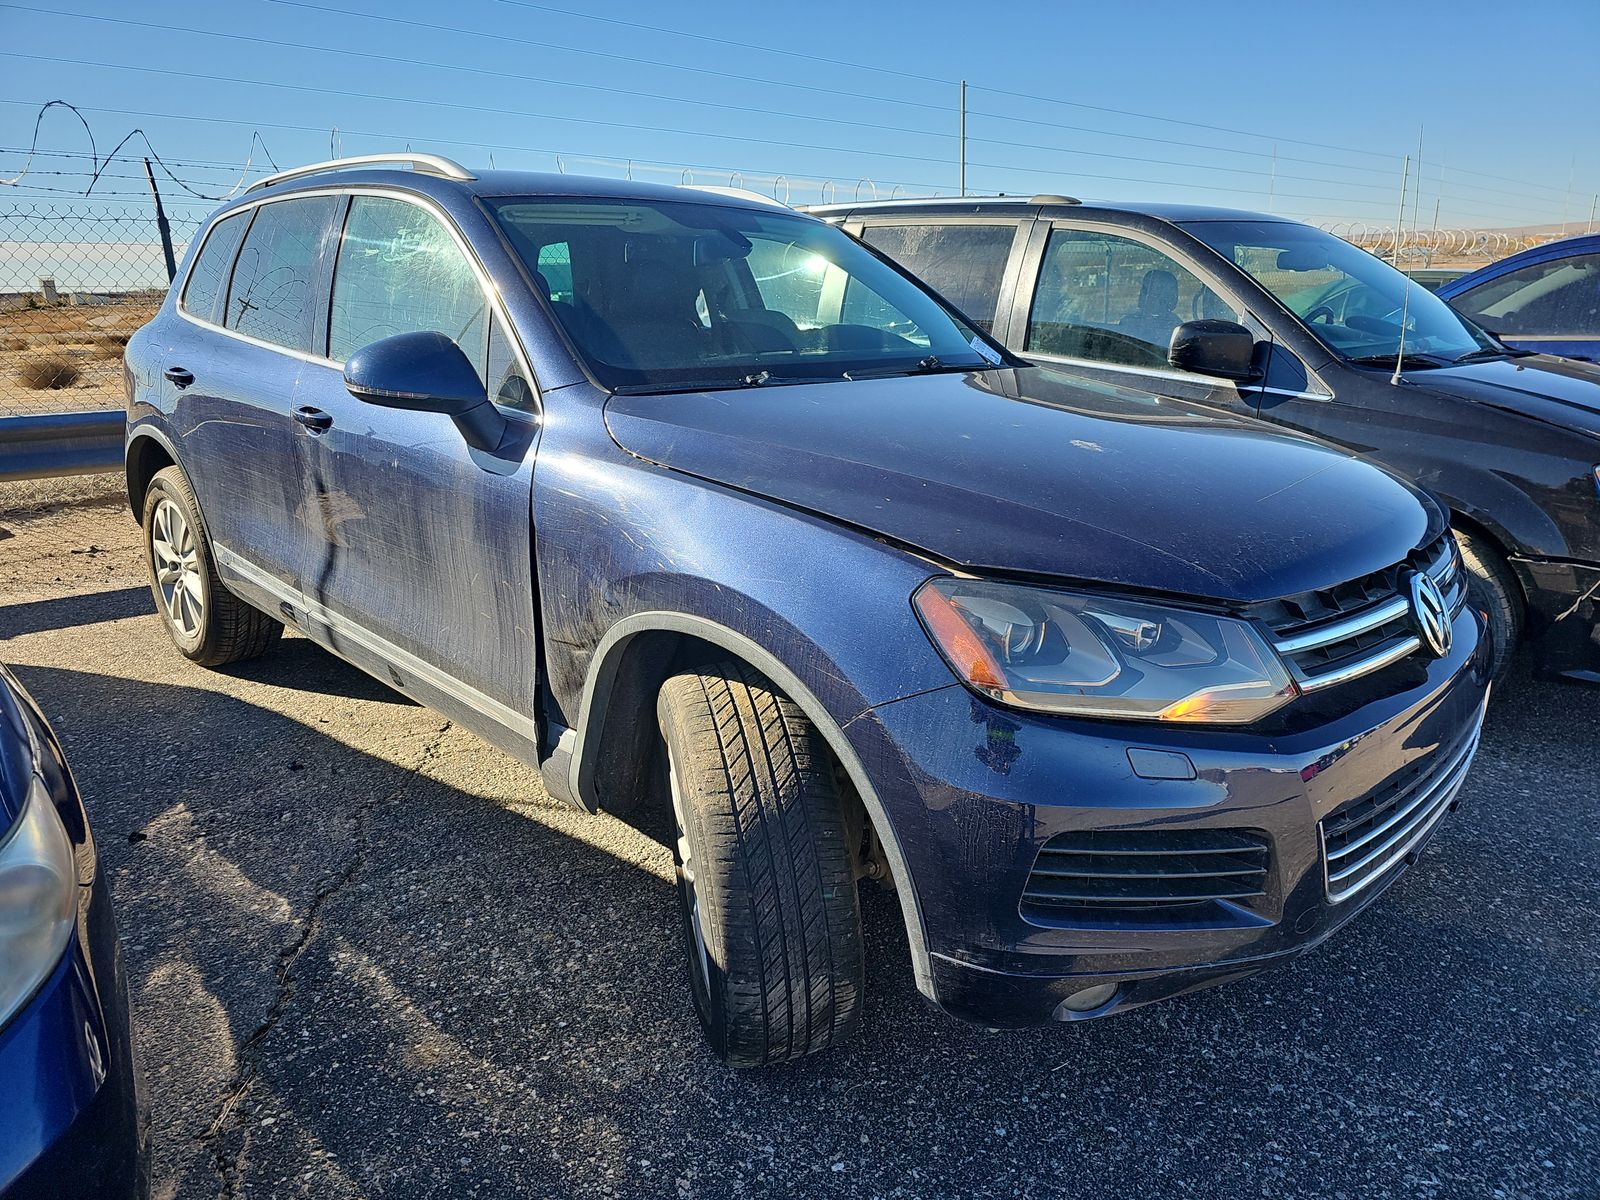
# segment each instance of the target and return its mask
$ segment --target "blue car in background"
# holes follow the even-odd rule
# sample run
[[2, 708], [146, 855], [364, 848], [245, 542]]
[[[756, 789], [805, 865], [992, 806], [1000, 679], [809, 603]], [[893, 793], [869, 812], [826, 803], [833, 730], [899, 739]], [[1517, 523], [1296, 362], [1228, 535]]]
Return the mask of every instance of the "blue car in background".
[[838, 1044], [859, 1025], [866, 961], [857, 883], [876, 879], [896, 889], [918, 989], [950, 1013], [992, 1026], [1099, 1017], [1248, 974], [1319, 942], [1355, 915], [1401, 873], [1454, 805], [1474, 752], [1488, 690], [1487, 659], [1446, 515], [1414, 488], [1344, 452], [1176, 400], [1036, 366], [1015, 357], [921, 284], [835, 227], [758, 197], [572, 176], [473, 171], [429, 155], [321, 164], [269, 177], [212, 217], [158, 315], [129, 342], [127, 475], [133, 512], [142, 518], [153, 599], [179, 654], [214, 667], [269, 652], [286, 624], [539, 768], [550, 795], [671, 831], [688, 986], [713, 1049], [730, 1066], [773, 1064]]
[[1493, 263], [1440, 287], [1436, 293], [1473, 321], [1516, 349], [1591, 361], [1600, 356], [1600, 234], [1586, 234], [1536, 246]]
[[108, 896], [81, 800], [56, 738], [35, 703], [5, 668], [0, 666], [0, 1197], [4, 1200], [135, 1200], [148, 1192], [144, 1132], [131, 1049], [125, 979]]

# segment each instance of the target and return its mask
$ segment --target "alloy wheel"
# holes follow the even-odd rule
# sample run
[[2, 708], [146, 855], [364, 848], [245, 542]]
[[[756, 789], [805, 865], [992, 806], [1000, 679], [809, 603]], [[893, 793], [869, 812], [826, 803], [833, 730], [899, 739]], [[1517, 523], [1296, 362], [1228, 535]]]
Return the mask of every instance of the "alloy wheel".
[[188, 638], [199, 637], [204, 615], [204, 594], [195, 535], [179, 507], [169, 499], [163, 498], [156, 505], [152, 518], [151, 543], [152, 563], [158, 588], [162, 597], [167, 617], [173, 628]]

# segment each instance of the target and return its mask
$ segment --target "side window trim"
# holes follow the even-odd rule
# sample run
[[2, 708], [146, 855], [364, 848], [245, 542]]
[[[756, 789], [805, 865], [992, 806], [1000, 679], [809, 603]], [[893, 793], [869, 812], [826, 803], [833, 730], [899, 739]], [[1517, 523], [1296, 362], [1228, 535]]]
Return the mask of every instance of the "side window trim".
[[[537, 418], [542, 413], [542, 393], [520, 334], [475, 250], [447, 213], [419, 195], [387, 187], [348, 187], [307, 190], [280, 197], [267, 197], [233, 210], [227, 216], [249, 213], [249, 220], [236, 248], [218, 302], [225, 303], [239, 254], [257, 213], [268, 204], [318, 196], [335, 196], [344, 201], [344, 208], [327, 226], [319, 276], [313, 283], [318, 289], [312, 300], [313, 321], [318, 311], [327, 310], [331, 322], [331, 269], [328, 246], [336, 256], [352, 198], [359, 194], [382, 195], [414, 204], [442, 222], [463, 253], [488, 298], [490, 314], [499, 316], [512, 346], [517, 363], [532, 392], [536, 407], [530, 413]], [[307, 352], [266, 342], [226, 327], [220, 319], [207, 320], [185, 310], [180, 302], [175, 308], [181, 318], [228, 337], [322, 366], [343, 367], [318, 352]], [[319, 338], [313, 325], [313, 346], [327, 347], [326, 327]], [[224, 317], [225, 313], [213, 313], [213, 318]], [[522, 410], [510, 410], [529, 415]]]

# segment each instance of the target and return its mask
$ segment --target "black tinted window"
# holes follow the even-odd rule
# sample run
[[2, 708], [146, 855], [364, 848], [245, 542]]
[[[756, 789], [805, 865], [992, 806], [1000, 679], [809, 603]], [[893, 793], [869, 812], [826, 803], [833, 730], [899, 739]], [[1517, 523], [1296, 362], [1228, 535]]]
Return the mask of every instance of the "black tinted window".
[[1592, 336], [1600, 334], [1600, 254], [1574, 256], [1526, 266], [1484, 283], [1452, 299], [1452, 305], [1485, 328], [1496, 333], [1515, 336]]
[[231, 215], [213, 226], [191, 269], [180, 300], [184, 310], [199, 318], [215, 320], [217, 302], [225, 286], [235, 251], [249, 221], [249, 212]]
[[482, 375], [487, 307], [484, 292], [465, 256], [447, 228], [434, 215], [416, 205], [387, 197], [358, 197], [353, 200], [341, 244], [333, 282], [329, 356], [341, 362], [358, 349], [380, 339], [403, 333], [437, 331], [457, 341]]
[[339, 200], [333, 197], [316, 197], [265, 204], [258, 209], [238, 256], [228, 294], [225, 324], [237, 332], [285, 347], [304, 351], [311, 350], [311, 306], [314, 272], [322, 240]]
[[1014, 225], [937, 224], [931, 225], [894, 224], [867, 226], [862, 235], [863, 240], [915, 274], [986, 332], [992, 332], [1002, 280], [1014, 233]]

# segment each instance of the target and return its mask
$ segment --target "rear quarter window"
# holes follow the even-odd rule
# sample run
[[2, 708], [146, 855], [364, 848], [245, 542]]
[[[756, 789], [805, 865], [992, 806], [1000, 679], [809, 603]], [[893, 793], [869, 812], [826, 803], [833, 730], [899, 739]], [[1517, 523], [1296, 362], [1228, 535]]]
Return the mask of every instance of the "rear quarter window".
[[190, 270], [179, 301], [181, 308], [190, 315], [209, 321], [216, 321], [219, 298], [224, 292], [236, 250], [252, 215], [247, 211], [227, 216], [212, 226]]

